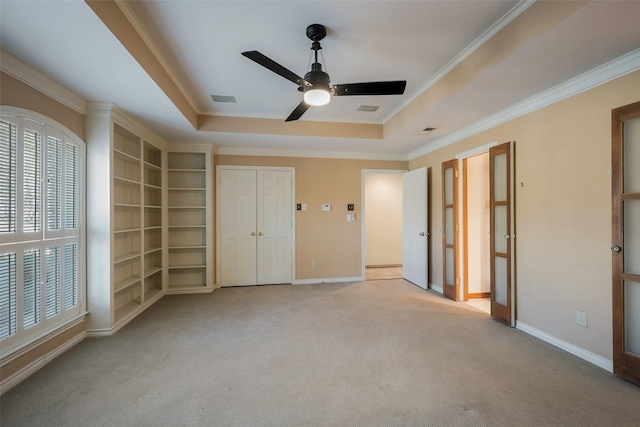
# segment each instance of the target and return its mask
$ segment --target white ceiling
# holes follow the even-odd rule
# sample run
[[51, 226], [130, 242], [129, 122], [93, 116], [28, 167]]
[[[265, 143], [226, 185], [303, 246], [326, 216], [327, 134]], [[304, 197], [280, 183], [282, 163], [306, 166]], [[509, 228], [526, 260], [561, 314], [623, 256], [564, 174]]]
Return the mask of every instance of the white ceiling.
[[[325, 68], [334, 83], [407, 79], [407, 89], [403, 96], [347, 97], [334, 98], [326, 107], [312, 107], [300, 120], [384, 124], [416, 98], [442, 69], [491, 28], [513, 9], [523, 10], [533, 2], [497, 1], [129, 1], [128, 6], [162, 55], [194, 109], [204, 115], [285, 119], [302, 98], [295, 85], [240, 55], [242, 51], [257, 50], [302, 76], [307, 72], [311, 42], [304, 31], [311, 22], [327, 26], [327, 36], [322, 42]], [[89, 7], [83, 1], [0, 1], [0, 41], [2, 49], [89, 101], [114, 102], [168, 140], [213, 142], [219, 147], [332, 151], [404, 156], [455, 131], [640, 47], [640, 1], [591, 2], [521, 47], [440, 102], [404, 123], [402, 127], [381, 140], [205, 132], [196, 130]], [[236, 96], [236, 104], [213, 103], [211, 94]], [[375, 114], [356, 111], [361, 104], [381, 106]], [[428, 125], [438, 129], [428, 136], [415, 134]]]

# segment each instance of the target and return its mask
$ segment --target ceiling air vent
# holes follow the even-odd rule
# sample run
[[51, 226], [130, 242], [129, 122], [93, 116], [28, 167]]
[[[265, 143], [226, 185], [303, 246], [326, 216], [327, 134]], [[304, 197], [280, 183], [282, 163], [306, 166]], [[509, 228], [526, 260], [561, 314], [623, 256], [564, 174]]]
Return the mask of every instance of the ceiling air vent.
[[429, 133], [435, 130], [437, 128], [433, 127], [427, 127], [417, 133], [419, 135], [424, 135]]
[[380, 106], [364, 105], [360, 105], [357, 111], [371, 112], [375, 112], [379, 107]]
[[214, 102], [228, 103], [236, 103], [236, 100], [234, 96], [215, 95], [211, 95]]

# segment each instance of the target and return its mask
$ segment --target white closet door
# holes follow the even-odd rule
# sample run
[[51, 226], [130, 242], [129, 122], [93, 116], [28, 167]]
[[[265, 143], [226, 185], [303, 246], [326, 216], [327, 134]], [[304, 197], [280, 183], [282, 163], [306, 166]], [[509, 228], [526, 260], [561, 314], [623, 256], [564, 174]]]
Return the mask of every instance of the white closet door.
[[266, 170], [258, 170], [257, 175], [257, 213], [258, 229], [257, 268], [257, 285], [292, 283], [291, 252], [292, 222], [291, 187], [292, 176], [290, 171]]
[[420, 168], [403, 174], [403, 278], [425, 289], [428, 289], [427, 270], [428, 248], [426, 203], [427, 197], [427, 181], [426, 168]]
[[220, 238], [221, 258], [221, 282], [223, 286], [238, 286], [255, 285], [257, 274], [256, 261], [257, 257], [256, 208], [256, 170], [245, 170], [223, 169], [220, 176], [221, 182], [221, 234]]

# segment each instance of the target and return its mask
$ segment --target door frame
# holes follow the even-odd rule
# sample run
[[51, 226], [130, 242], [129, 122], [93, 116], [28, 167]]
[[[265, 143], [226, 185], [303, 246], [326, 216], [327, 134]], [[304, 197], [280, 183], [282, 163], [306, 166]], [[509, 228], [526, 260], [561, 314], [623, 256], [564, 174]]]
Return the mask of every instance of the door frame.
[[220, 175], [220, 171], [224, 169], [229, 170], [240, 170], [289, 171], [291, 174], [291, 217], [292, 221], [291, 240], [291, 269], [292, 285], [296, 280], [296, 233], [296, 201], [295, 197], [296, 193], [295, 184], [296, 180], [295, 167], [252, 166], [220, 165], [216, 165], [215, 188], [216, 207], [215, 212], [215, 251], [216, 267], [215, 288], [220, 288], [221, 268], [221, 201], [220, 188], [221, 184]]
[[361, 169], [361, 219], [361, 255], [362, 253], [361, 259], [362, 263], [361, 268], [361, 272], [362, 280], [366, 280], [366, 216], [365, 193], [365, 174], [403, 174], [409, 171], [407, 170], [374, 169]]
[[[460, 281], [460, 301], [467, 301], [468, 287], [467, 279], [468, 275], [467, 265], [468, 267], [467, 229], [466, 214], [467, 210], [466, 201], [466, 171], [463, 166], [462, 168], [458, 168], [459, 172], [458, 205], [463, 217], [462, 226], [463, 238], [458, 240], [458, 248], [457, 255], [461, 261], [462, 268], [458, 270], [458, 277]], [[498, 145], [498, 141], [494, 141], [489, 143], [455, 155], [455, 159], [464, 161], [468, 158], [487, 153], [488, 154], [490, 149]], [[487, 179], [491, 178], [487, 175]]]
[[623, 122], [640, 118], [640, 101], [627, 105], [613, 109], [611, 113], [612, 135], [611, 155], [612, 159], [612, 270], [612, 308], [613, 350], [613, 370], [614, 374], [640, 386], [640, 357], [632, 353], [625, 352], [625, 319], [624, 284], [625, 280], [636, 282], [638, 275], [625, 272], [624, 253], [625, 249], [624, 234], [624, 201], [639, 200], [638, 193], [624, 193], [624, 139]]

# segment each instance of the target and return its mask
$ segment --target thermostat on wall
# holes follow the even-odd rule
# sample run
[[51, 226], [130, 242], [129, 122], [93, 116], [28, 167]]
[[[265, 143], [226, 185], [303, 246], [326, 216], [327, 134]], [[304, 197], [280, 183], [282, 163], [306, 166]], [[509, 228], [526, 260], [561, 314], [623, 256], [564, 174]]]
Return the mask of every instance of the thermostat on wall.
[[321, 204], [321, 211], [326, 212], [331, 211], [331, 204]]

